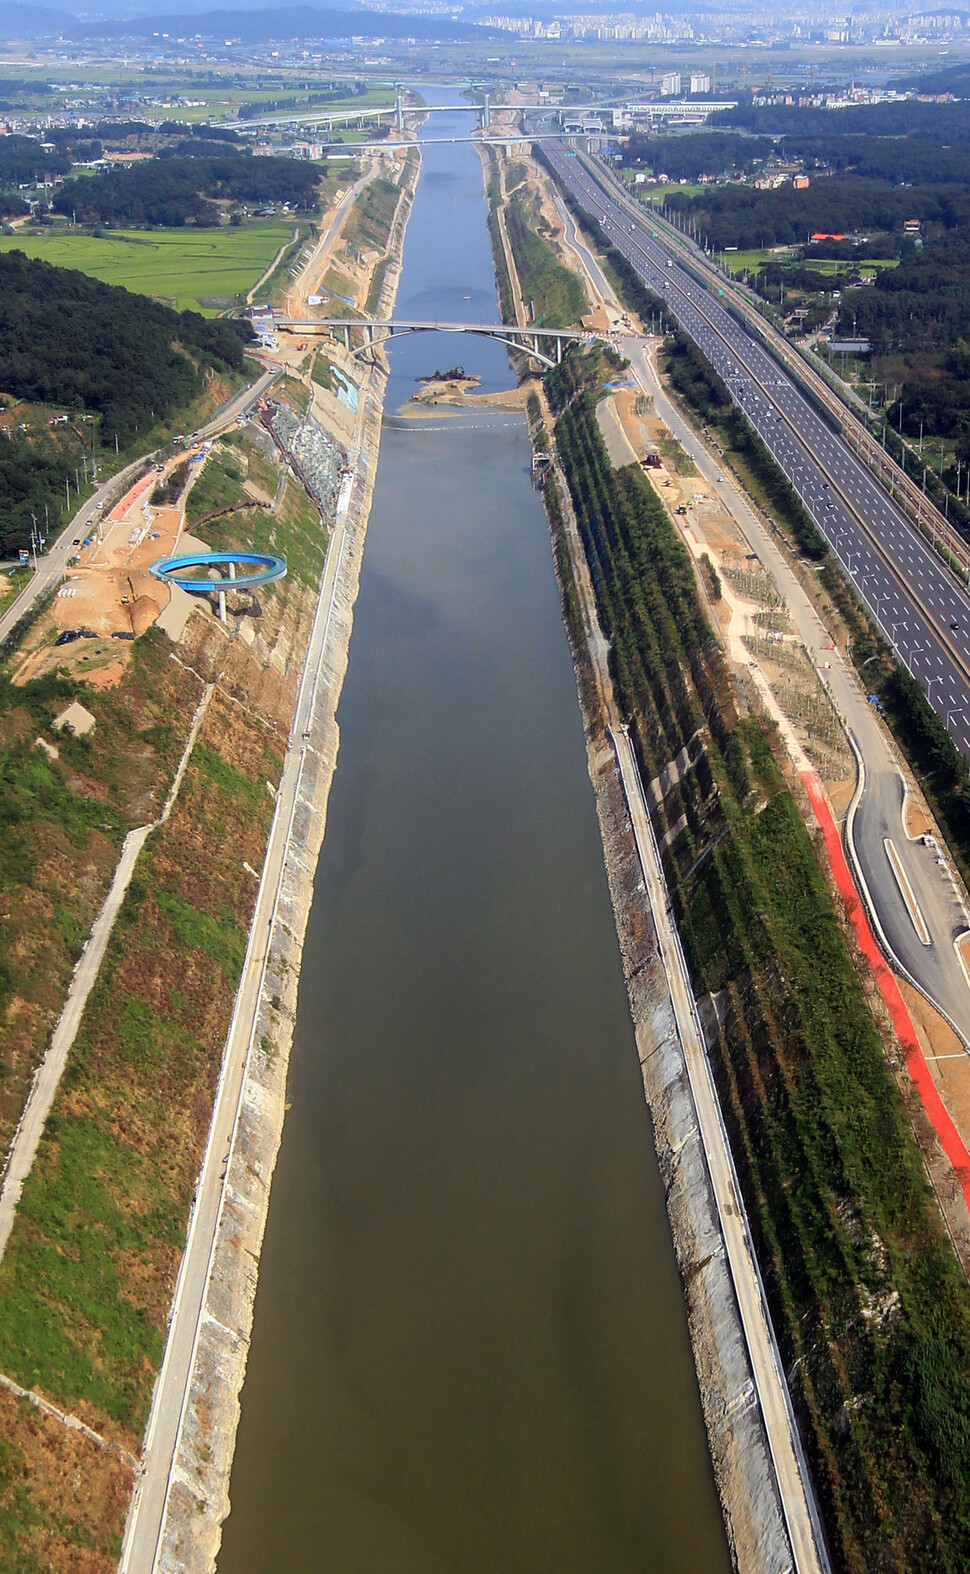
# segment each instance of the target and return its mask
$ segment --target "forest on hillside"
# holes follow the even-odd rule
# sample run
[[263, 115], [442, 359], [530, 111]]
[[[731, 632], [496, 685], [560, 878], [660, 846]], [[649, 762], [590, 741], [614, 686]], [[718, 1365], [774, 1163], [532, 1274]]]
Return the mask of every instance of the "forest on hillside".
[[78, 223], [111, 226], [210, 226], [220, 223], [219, 201], [239, 203], [281, 203], [310, 208], [316, 204], [321, 167], [310, 162], [278, 157], [258, 157], [230, 150], [215, 156], [197, 157], [182, 149], [170, 156], [152, 158], [130, 166], [64, 182], [55, 193], [52, 206], [56, 212], [75, 217]]
[[[970, 454], [970, 104], [903, 102], [834, 111], [745, 104], [716, 118], [720, 129], [683, 135], [631, 136], [624, 150], [624, 163], [692, 183], [702, 176], [715, 177], [698, 192], [668, 191], [662, 200], [715, 249], [763, 250], [760, 285], [778, 303], [782, 293], [810, 308], [809, 327], [817, 327], [837, 313], [837, 333], [870, 341], [873, 378], [901, 384], [901, 399], [891, 406], [891, 422], [913, 436], [934, 434], [958, 439], [962, 456]], [[751, 176], [778, 163], [809, 174], [809, 186], [796, 190], [789, 178], [772, 189], [758, 189]], [[858, 266], [872, 259], [894, 259], [899, 265], [879, 268], [868, 282]], [[842, 265], [827, 277], [810, 267], [823, 259]], [[798, 248], [786, 256], [764, 256], [771, 248]], [[905, 230], [912, 219], [920, 223], [917, 235]], [[815, 235], [843, 237], [810, 241]], [[746, 136], [728, 127], [745, 126]]]
[[[0, 255], [0, 392], [30, 402], [98, 416], [102, 443], [113, 448], [116, 434], [121, 451], [190, 402], [201, 391], [205, 369], [240, 373], [252, 330], [247, 322], [207, 318], [191, 312], [179, 313], [148, 298], [13, 251]], [[8, 552], [29, 540], [31, 511], [48, 501], [53, 525], [61, 519], [64, 473], [72, 474], [77, 458], [51, 442], [14, 438], [0, 446], [0, 550]]]
[[742, 95], [736, 108], [720, 111], [711, 116], [710, 124], [719, 128], [730, 126], [763, 135], [827, 135], [835, 133], [862, 133], [878, 137], [904, 137], [916, 135], [950, 145], [970, 139], [970, 102], [925, 103], [912, 99], [833, 109], [784, 105], [753, 105], [750, 95]]

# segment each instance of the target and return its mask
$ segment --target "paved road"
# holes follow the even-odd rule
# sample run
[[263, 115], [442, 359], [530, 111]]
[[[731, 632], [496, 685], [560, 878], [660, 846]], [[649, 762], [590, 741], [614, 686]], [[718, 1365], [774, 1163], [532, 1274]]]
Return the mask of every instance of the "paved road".
[[796, 1441], [797, 1436], [780, 1358], [767, 1315], [752, 1244], [696, 1014], [686, 963], [669, 909], [661, 865], [633, 749], [625, 728], [615, 727], [611, 731], [654, 920], [686, 1064], [702, 1142], [720, 1218], [722, 1232], [794, 1558], [796, 1574], [821, 1574], [824, 1554], [820, 1555], [821, 1533], [806, 1466]]
[[[655, 367], [641, 340], [625, 339], [623, 346], [639, 382], [653, 397], [657, 412], [691, 455], [700, 472], [740, 526], [749, 545], [773, 575], [789, 607], [794, 628], [824, 680], [865, 764], [856, 805], [851, 818], [850, 853], [864, 884], [877, 929], [891, 960], [942, 1010], [965, 1039], [970, 1039], [970, 987], [953, 942], [970, 927], [970, 920], [948, 865], [939, 863], [941, 852], [909, 837], [903, 821], [905, 786], [894, 746], [869, 702], [854, 669], [831, 646], [831, 638], [769, 529], [756, 514], [741, 490], [706, 449], [666, 396]], [[929, 946], [921, 942], [887, 855], [886, 841], [891, 841], [915, 895], [930, 938]]]
[[[864, 763], [857, 800], [847, 828], [850, 853], [868, 897], [876, 928], [892, 962], [913, 980], [942, 1011], [965, 1040], [970, 1040], [970, 988], [954, 942], [970, 928], [970, 919], [948, 864], [940, 865], [941, 852], [909, 837], [903, 819], [905, 785], [893, 744], [866, 697], [855, 670], [841, 659], [806, 593], [773, 536], [740, 489], [703, 444], [667, 396], [645, 342], [637, 336], [623, 336], [622, 348], [641, 387], [652, 397], [658, 414], [693, 458], [701, 474], [737, 521], [748, 543], [774, 577], [789, 606], [794, 627], [829, 688], [838, 711], [844, 717]], [[592, 285], [616, 322], [625, 314], [593, 253], [585, 246], [568, 211], [563, 209], [569, 243], [581, 258]], [[890, 841], [914, 896], [930, 942], [927, 946], [920, 936], [891, 865], [886, 843]]]
[[[741, 313], [755, 339], [768, 345], [771, 350], [834, 418], [850, 448], [870, 454], [883, 484], [901, 505], [905, 499], [909, 519], [922, 524], [922, 535], [944, 545], [965, 569], [970, 569], [970, 546], [948, 520], [943, 510], [922, 492], [917, 480], [886, 451], [871, 444], [873, 410], [814, 353], [792, 344], [764, 312], [764, 303], [753, 290], [728, 274], [719, 272], [698, 245], [656, 211], [652, 223], [715, 293], [722, 290], [732, 309]], [[642, 216], [642, 208], [627, 197], [624, 204], [637, 216]]]
[[671, 242], [647, 220], [634, 219], [582, 164], [553, 142], [543, 142], [544, 152], [558, 179], [601, 224], [608, 237], [708, 357], [791, 482], [897, 654], [927, 692], [930, 701], [962, 751], [970, 756], [970, 600], [856, 453], [800, 391], [790, 376], [682, 263]]
[[[6, 638], [17, 623], [43, 595], [63, 579], [70, 558], [75, 550], [74, 541], [87, 535], [96, 527], [99, 517], [134, 481], [146, 464], [144, 455], [107, 479], [80, 508], [47, 553], [38, 559], [36, 572], [29, 583], [0, 619], [0, 641]], [[265, 393], [279, 373], [275, 371], [264, 373], [252, 384], [236, 396], [199, 430], [202, 437], [211, 437], [231, 424]]]

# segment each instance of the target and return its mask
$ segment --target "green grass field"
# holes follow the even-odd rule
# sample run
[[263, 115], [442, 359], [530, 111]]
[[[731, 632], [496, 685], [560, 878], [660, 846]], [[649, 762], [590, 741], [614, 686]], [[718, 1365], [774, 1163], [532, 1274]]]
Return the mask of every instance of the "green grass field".
[[[815, 259], [809, 254], [804, 259], [802, 266], [826, 275], [832, 275], [850, 266], [844, 263], [826, 259]], [[875, 273], [882, 269], [898, 267], [899, 259], [891, 258], [889, 259], [870, 259], [858, 264], [858, 271], [863, 274]]]
[[221, 308], [212, 302], [227, 301], [253, 287], [292, 232], [292, 223], [269, 221], [237, 228], [197, 229], [190, 227], [165, 230], [107, 232], [100, 237], [69, 232], [49, 236], [0, 237], [0, 250], [17, 250], [59, 266], [76, 268], [102, 281], [161, 299], [181, 310], [190, 309], [213, 315]]
[[668, 197], [675, 194], [683, 194], [689, 196], [696, 196], [706, 188], [696, 184], [684, 182], [679, 183], [671, 182], [661, 186], [634, 188], [636, 194], [640, 199], [662, 206]]
[[793, 253], [796, 248], [786, 248], [782, 251], [758, 248], [723, 252], [723, 259], [728, 268], [737, 274], [746, 270], [753, 272], [761, 268], [768, 262], [785, 262]]
[[[723, 261], [734, 274], [745, 272], [754, 273], [768, 263], [784, 263], [795, 259], [798, 248], [753, 249], [723, 252]], [[856, 265], [848, 262], [814, 257], [809, 251], [797, 265], [831, 276], [841, 271], [857, 268], [860, 273], [874, 273], [884, 268], [898, 267], [898, 259], [869, 259]]]

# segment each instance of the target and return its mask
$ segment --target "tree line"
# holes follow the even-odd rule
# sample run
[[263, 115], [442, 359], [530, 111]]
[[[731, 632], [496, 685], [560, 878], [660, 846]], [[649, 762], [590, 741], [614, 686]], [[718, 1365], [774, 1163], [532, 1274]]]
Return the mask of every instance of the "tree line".
[[795, 163], [803, 163], [807, 172], [841, 173], [893, 185], [932, 186], [970, 181], [970, 141], [946, 147], [926, 136], [878, 137], [862, 134], [761, 136], [722, 131], [689, 133], [682, 136], [635, 134], [628, 139], [622, 160], [625, 166], [645, 166], [678, 181], [694, 181], [703, 176], [747, 176], [773, 156]]
[[[612, 468], [595, 416], [603, 376], [592, 357], [571, 356], [547, 378], [557, 449], [569, 485], [604, 633], [610, 638], [612, 675], [645, 778], [655, 776], [692, 737], [701, 741], [696, 761], [654, 809], [668, 886], [696, 992], [724, 1003], [707, 1047], [794, 1406], [819, 1500], [834, 1569], [967, 1568], [970, 1553], [970, 1327], [965, 1284], [925, 1177], [924, 1166], [807, 830], [779, 765], [770, 728], [738, 709], [733, 687], [700, 603], [691, 563], [663, 505], [637, 467]], [[722, 395], [702, 362], [685, 369], [718, 406]]]
[[[123, 450], [200, 393], [205, 369], [240, 373], [252, 329], [247, 322], [205, 318], [194, 312], [179, 313], [147, 298], [13, 251], [0, 255], [0, 388], [21, 400], [99, 416], [102, 441]], [[46, 436], [33, 441], [22, 438], [0, 443], [0, 548], [7, 552], [29, 541], [31, 515], [48, 502], [53, 524], [60, 520], [65, 474], [72, 476], [79, 454]]]
[[942, 103], [921, 103], [915, 99], [834, 109], [780, 105], [754, 106], [749, 95], [742, 95], [736, 108], [717, 112], [709, 118], [711, 127], [732, 127], [762, 135], [828, 135], [834, 133], [863, 133], [878, 137], [907, 137], [915, 134], [949, 145], [970, 140], [970, 102]]
[[322, 169], [313, 163], [278, 157], [258, 157], [230, 151], [216, 156], [191, 157], [183, 150], [170, 157], [158, 157], [127, 167], [63, 182], [51, 203], [55, 212], [75, 217], [79, 224], [176, 227], [189, 223], [208, 227], [220, 223], [219, 201], [258, 203], [269, 202], [314, 207]]
[[934, 184], [906, 187], [890, 182], [842, 174], [813, 179], [808, 189], [795, 189], [790, 183], [772, 190], [760, 190], [750, 185], [713, 185], [695, 197], [674, 191], [667, 199], [667, 207], [689, 215], [717, 249], [727, 246], [749, 249], [779, 245], [805, 245], [812, 233], [863, 234], [886, 236], [891, 255], [901, 250], [906, 220], [918, 217], [924, 226], [938, 226], [940, 231], [970, 227], [970, 186], [959, 184]]
[[703, 175], [714, 177], [726, 171], [733, 175], [749, 174], [776, 150], [772, 138], [744, 136], [732, 131], [688, 133], [681, 135], [654, 135], [635, 133], [630, 136], [624, 149], [623, 162], [625, 166], [646, 166], [655, 173], [666, 173], [672, 180], [690, 182]]

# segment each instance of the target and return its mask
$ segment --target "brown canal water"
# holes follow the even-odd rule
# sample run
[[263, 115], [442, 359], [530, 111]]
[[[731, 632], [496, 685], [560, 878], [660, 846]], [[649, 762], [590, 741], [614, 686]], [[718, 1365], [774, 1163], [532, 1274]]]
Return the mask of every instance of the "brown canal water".
[[[484, 339], [436, 335], [397, 342], [347, 677], [339, 710], [341, 745], [304, 957], [284, 1141], [273, 1187], [219, 1574], [701, 1574], [722, 1574], [729, 1566], [623, 982], [572, 670], [541, 501], [529, 484], [530, 449], [523, 420], [503, 413], [408, 425], [392, 417], [420, 374], [461, 361], [491, 388], [511, 385], [504, 351]], [[398, 316], [447, 321], [498, 321], [479, 158], [469, 144], [428, 146], [407, 237]], [[435, 115], [430, 135], [463, 134], [472, 117]]]

